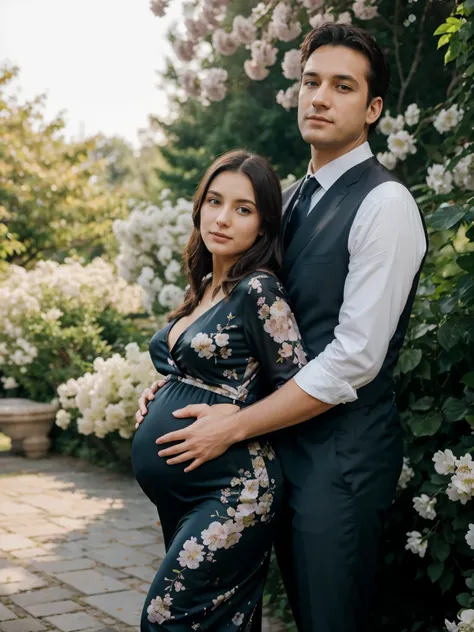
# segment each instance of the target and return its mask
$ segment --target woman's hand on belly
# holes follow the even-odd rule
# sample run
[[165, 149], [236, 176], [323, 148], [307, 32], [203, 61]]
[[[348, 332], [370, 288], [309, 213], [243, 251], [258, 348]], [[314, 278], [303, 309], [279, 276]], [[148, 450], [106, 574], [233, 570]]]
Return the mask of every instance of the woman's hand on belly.
[[163, 380], [156, 381], [148, 388], [144, 390], [141, 396], [138, 401], [139, 409], [136, 413], [136, 422], [135, 429], [139, 429], [138, 428], [140, 424], [143, 420], [148, 411], [147, 407], [150, 402], [154, 400], [155, 393], [168, 382], [162, 379]]

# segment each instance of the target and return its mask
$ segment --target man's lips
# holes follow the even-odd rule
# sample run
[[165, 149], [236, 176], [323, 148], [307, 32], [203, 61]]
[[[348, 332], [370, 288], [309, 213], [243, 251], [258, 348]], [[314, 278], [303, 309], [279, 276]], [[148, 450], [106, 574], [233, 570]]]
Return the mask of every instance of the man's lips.
[[307, 117], [308, 120], [313, 120], [321, 122], [331, 123], [331, 121], [324, 117], [315, 115], [312, 115]]

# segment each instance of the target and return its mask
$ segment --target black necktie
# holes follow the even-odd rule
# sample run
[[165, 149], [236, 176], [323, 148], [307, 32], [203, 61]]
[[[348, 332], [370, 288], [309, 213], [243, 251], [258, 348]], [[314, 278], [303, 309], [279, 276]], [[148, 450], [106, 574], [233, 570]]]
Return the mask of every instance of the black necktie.
[[320, 185], [315, 177], [307, 177], [302, 186], [298, 197], [291, 212], [289, 220], [285, 230], [284, 239], [284, 248], [287, 249], [298, 229], [307, 216], [310, 209], [312, 196], [319, 189]]

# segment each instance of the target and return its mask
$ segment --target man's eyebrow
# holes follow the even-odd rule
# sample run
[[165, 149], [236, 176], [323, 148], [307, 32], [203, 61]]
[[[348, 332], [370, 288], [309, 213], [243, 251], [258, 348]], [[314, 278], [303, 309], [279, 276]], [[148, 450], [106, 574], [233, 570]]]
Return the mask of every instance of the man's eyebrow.
[[[238, 199], [234, 202], [251, 204], [256, 207], [256, 203], [251, 200], [245, 199]], [[209, 189], [207, 194], [211, 194], [216, 196], [222, 198], [222, 196], [219, 192]]]
[[[350, 81], [356, 84], [358, 84], [357, 80], [352, 75], [346, 74], [337, 74], [333, 76], [333, 78], [339, 80]], [[306, 77], [319, 77], [319, 73], [318, 73], [314, 71], [305, 71], [303, 74], [303, 78]]]

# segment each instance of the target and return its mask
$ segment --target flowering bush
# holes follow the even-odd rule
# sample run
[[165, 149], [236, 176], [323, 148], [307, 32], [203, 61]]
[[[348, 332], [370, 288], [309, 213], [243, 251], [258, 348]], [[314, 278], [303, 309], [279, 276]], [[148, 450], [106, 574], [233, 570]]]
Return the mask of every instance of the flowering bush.
[[134, 415], [137, 409], [137, 401], [142, 392], [157, 376], [148, 352], [141, 352], [136, 342], [125, 346], [125, 357], [115, 354], [107, 359], [99, 357], [94, 360], [92, 372], [88, 372], [77, 379], [70, 379], [58, 388], [59, 401], [62, 408], [57, 413], [56, 424], [63, 429], [67, 428], [74, 417], [79, 433], [87, 435], [94, 434], [100, 438], [117, 431], [122, 438], [130, 438], [134, 430], [135, 422]]
[[69, 259], [63, 264], [50, 261], [41, 261], [31, 271], [11, 264], [0, 277], [0, 369], [4, 390], [18, 389], [29, 397], [44, 400], [52, 397], [58, 385], [72, 375], [79, 375], [87, 369], [96, 356], [110, 354], [116, 345], [120, 346], [122, 339], [129, 341], [141, 337], [125, 318], [125, 314], [139, 311], [141, 300], [139, 287], [129, 285], [117, 276], [110, 264], [99, 258], [87, 265]]
[[183, 301], [185, 280], [180, 261], [183, 248], [189, 237], [192, 227], [191, 211], [192, 203], [179, 198], [175, 206], [168, 200], [166, 190], [162, 195], [160, 206], [141, 204], [132, 211], [127, 220], [118, 220], [114, 222], [113, 229], [119, 243], [120, 251], [116, 261], [119, 273], [127, 282], [136, 282], [143, 290], [143, 305], [147, 311], [162, 314], [175, 308]]

